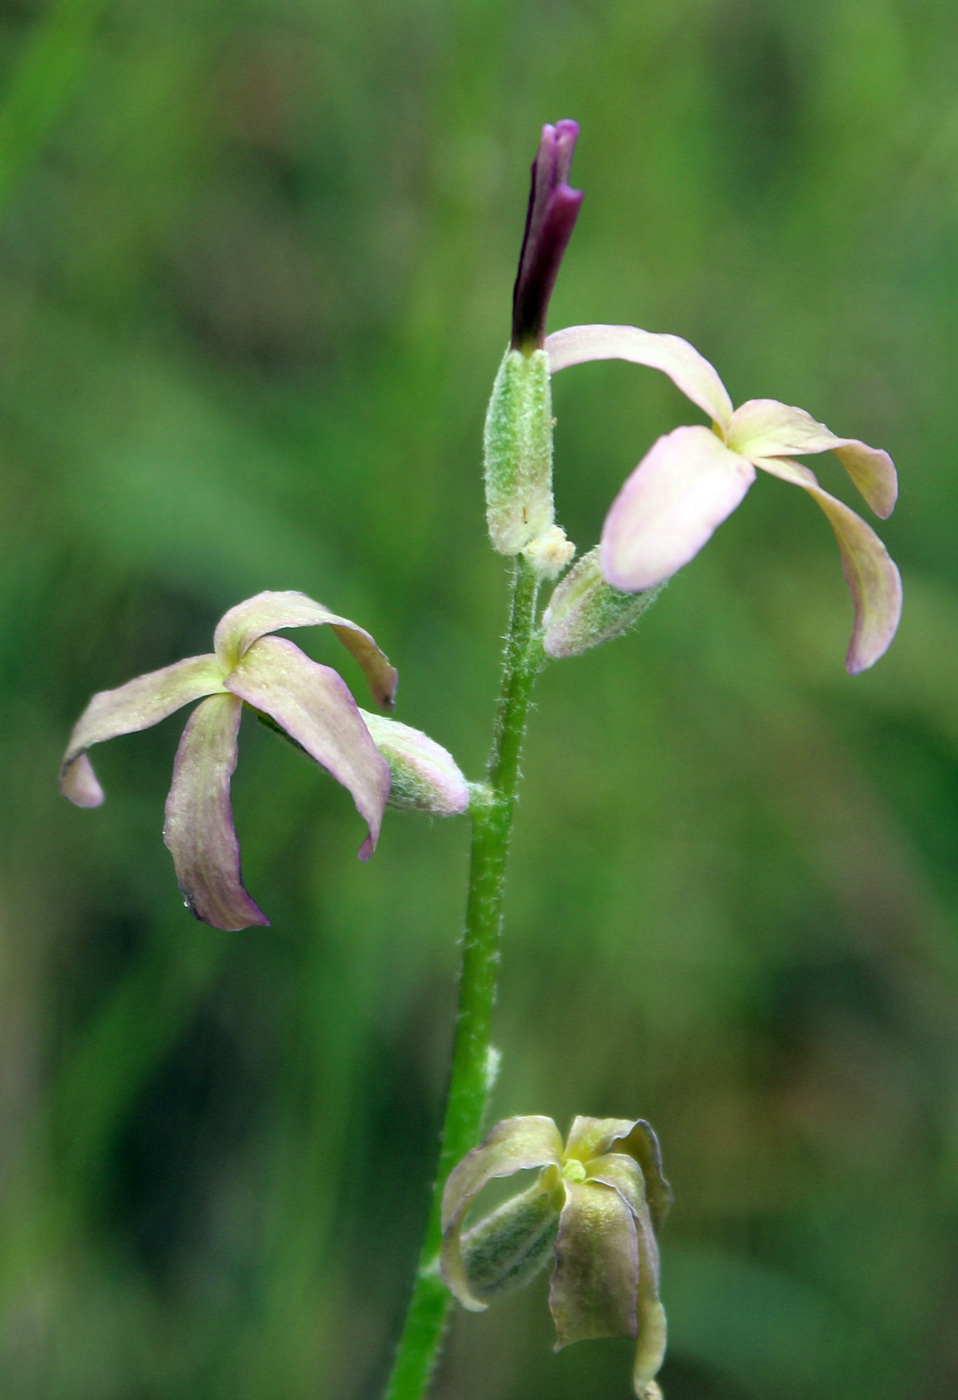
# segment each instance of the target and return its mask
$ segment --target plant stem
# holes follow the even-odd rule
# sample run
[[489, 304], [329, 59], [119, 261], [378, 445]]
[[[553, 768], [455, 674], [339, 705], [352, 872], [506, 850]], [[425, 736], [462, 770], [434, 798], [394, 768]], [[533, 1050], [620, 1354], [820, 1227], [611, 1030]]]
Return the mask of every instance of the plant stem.
[[486, 785], [475, 790], [471, 808], [473, 833], [455, 1041], [437, 1176], [413, 1291], [385, 1400], [423, 1400], [440, 1347], [450, 1296], [438, 1274], [442, 1191], [450, 1171], [478, 1140], [492, 1078], [490, 1053], [505, 870], [530, 693], [544, 657], [535, 630], [538, 577], [519, 557], [513, 579], [511, 614]]

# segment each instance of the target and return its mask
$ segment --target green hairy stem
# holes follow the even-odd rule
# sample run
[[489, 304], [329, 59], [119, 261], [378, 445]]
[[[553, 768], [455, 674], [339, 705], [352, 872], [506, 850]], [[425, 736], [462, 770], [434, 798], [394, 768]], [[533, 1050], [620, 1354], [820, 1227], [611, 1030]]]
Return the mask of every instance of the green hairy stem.
[[438, 1273], [442, 1191], [451, 1168], [477, 1143], [491, 1083], [491, 1037], [506, 861], [519, 775], [519, 765], [530, 693], [544, 657], [536, 628], [537, 575], [519, 558], [514, 572], [510, 623], [506, 641], [500, 693], [485, 785], [475, 788], [470, 809], [473, 826], [468, 893], [455, 1041], [438, 1171], [412, 1295], [392, 1374], [386, 1392], [386, 1400], [423, 1400], [441, 1344], [450, 1296]]

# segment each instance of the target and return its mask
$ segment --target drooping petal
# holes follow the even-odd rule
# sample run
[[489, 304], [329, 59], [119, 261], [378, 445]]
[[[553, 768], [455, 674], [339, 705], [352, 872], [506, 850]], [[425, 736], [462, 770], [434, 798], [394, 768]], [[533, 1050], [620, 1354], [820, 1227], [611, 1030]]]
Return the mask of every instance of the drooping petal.
[[636, 1228], [639, 1272], [636, 1302], [637, 1349], [633, 1373], [635, 1393], [641, 1400], [648, 1395], [650, 1385], [661, 1366], [666, 1350], [666, 1318], [659, 1296], [659, 1252], [647, 1197], [648, 1187], [642, 1170], [633, 1157], [613, 1152], [591, 1163], [589, 1180], [601, 1181], [618, 1192], [633, 1214]]
[[116, 689], [95, 694], [74, 727], [62, 763], [60, 777], [61, 792], [77, 805], [87, 807], [99, 806], [105, 797], [88, 759], [82, 756], [89, 747], [105, 740], [151, 727], [185, 704], [223, 690], [223, 669], [215, 655], [204, 655], [186, 659], [134, 679]]
[[486, 1304], [470, 1292], [466, 1270], [461, 1251], [461, 1233], [464, 1219], [475, 1197], [490, 1180], [523, 1170], [561, 1165], [562, 1140], [551, 1118], [535, 1115], [508, 1118], [495, 1126], [482, 1143], [468, 1153], [450, 1174], [444, 1189], [441, 1213], [443, 1236], [440, 1271], [447, 1285], [463, 1306], [473, 1311], [483, 1310]]
[[362, 667], [371, 690], [378, 703], [388, 708], [392, 705], [398, 681], [398, 674], [369, 633], [348, 619], [339, 616], [298, 591], [265, 591], [239, 604], [227, 612], [217, 625], [214, 636], [214, 649], [228, 672], [235, 666], [256, 640], [277, 629], [328, 624]]
[[871, 666], [887, 649], [897, 629], [902, 605], [901, 576], [885, 547], [869, 525], [847, 506], [821, 488], [813, 472], [802, 464], [783, 458], [753, 458], [756, 466], [782, 479], [803, 487], [817, 502], [828, 518], [838, 541], [844, 570], [854, 601], [855, 619], [851, 641], [846, 659], [846, 669], [853, 676]]
[[636, 1120], [626, 1133], [619, 1134], [605, 1150], [629, 1154], [638, 1164], [641, 1169], [645, 1184], [645, 1193], [655, 1228], [660, 1227], [673, 1202], [672, 1188], [664, 1175], [661, 1151], [657, 1136], [649, 1123], [644, 1120]]
[[741, 501], [756, 476], [750, 461], [725, 447], [716, 434], [701, 426], [679, 428], [659, 439], [628, 478], [606, 517], [601, 540], [601, 559], [604, 576], [612, 586], [625, 592], [637, 592], [655, 587], [689, 562]]
[[856, 440], [840, 438], [801, 409], [768, 399], [759, 399], [746, 402], [734, 413], [726, 435], [728, 445], [750, 458], [814, 454], [830, 450], [834, 451], [871, 509], [881, 518], [889, 516], [894, 508], [898, 491], [897, 476], [893, 462], [887, 453]]
[[403, 810], [414, 810], [441, 816], [459, 815], [468, 808], [470, 797], [468, 785], [464, 776], [450, 753], [424, 733], [402, 723], [370, 713], [360, 708], [359, 712], [379, 750], [389, 765], [392, 778], [388, 804]]
[[237, 761], [237, 737], [243, 703], [231, 694], [216, 694], [204, 700], [191, 715], [180, 742], [174, 766], [173, 781], [166, 803], [163, 839], [172, 854], [180, 888], [193, 915], [218, 929], [237, 930], [253, 925], [268, 925], [269, 921], [247, 893], [241, 879], [239, 846], [232, 818], [229, 783]]
[[575, 1182], [564, 1181], [566, 1201], [561, 1213], [555, 1249], [556, 1261], [550, 1288], [550, 1308], [557, 1331], [556, 1350], [578, 1340], [615, 1336], [636, 1337], [639, 1263], [635, 1215], [616, 1189], [595, 1181]]
[[224, 681], [227, 689], [270, 717], [314, 759], [348, 789], [362, 818], [367, 822], [369, 834], [359, 851], [360, 860], [367, 860], [375, 848], [390, 784], [389, 768], [375, 744], [343, 679], [332, 669], [314, 662], [289, 640], [263, 635], [251, 645]]
[[724, 428], [733, 416], [732, 402], [716, 370], [689, 342], [676, 335], [653, 333], [631, 326], [594, 324], [568, 328], [553, 333], [546, 338], [545, 345], [553, 374], [566, 367], [594, 360], [619, 359], [660, 370], [670, 377], [677, 387], [714, 421]]

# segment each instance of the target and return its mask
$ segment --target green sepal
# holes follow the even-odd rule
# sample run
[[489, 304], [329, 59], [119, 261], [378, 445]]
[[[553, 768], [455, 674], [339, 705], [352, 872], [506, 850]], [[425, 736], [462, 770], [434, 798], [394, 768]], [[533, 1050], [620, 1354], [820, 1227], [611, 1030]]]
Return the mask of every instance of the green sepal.
[[552, 489], [552, 411], [548, 355], [541, 349], [528, 354], [508, 349], [497, 374], [486, 418], [484, 438], [484, 470], [488, 528], [493, 547], [504, 555], [516, 555], [554, 524], [554, 509]]
[[463, 1235], [461, 1248], [471, 1293], [482, 1301], [519, 1288], [532, 1280], [550, 1259], [558, 1230], [559, 1214], [554, 1195], [538, 1180], [531, 1188], [502, 1204]]
[[544, 635], [543, 645], [547, 656], [557, 659], [576, 655], [621, 635], [635, 624], [663, 589], [664, 583], [640, 593], [624, 593], [608, 584], [602, 576], [599, 551], [597, 547], [581, 558], [557, 586], [543, 617]]

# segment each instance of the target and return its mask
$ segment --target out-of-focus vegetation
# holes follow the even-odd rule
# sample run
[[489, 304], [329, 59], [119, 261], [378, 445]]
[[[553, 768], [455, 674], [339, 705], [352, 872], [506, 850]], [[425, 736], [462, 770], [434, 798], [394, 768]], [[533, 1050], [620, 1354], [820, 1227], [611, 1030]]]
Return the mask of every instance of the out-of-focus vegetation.
[[[505, 594], [502, 568], [484, 540], [479, 463], [482, 410], [505, 339], [531, 159], [541, 122], [574, 115], [583, 125], [573, 175], [587, 198], [553, 302], [551, 325], [615, 319], [685, 335], [717, 364], [735, 398], [775, 396], [892, 452], [902, 471], [902, 505], [882, 530], [906, 577], [901, 636], [875, 671], [850, 681], [841, 666], [852, 614], [827, 522], [799, 492], [766, 478], [627, 640], [549, 669], [538, 693], [514, 848], [497, 1038], [505, 1056], [493, 1113], [645, 1115], [659, 1128], [678, 1201], [662, 1239], [672, 1346], [662, 1379], [669, 1400], [952, 1400], [958, 1388], [958, 476], [954, 387], [958, 361], [958, 12], [945, 0], [520, 0], [230, 0], [5, 0], [0, 15], [0, 594], [4, 777], [0, 959], [0, 1391], [9, 1400], [373, 1400], [387, 1368], [426, 1205], [453, 1014], [467, 828], [390, 814], [374, 861], [356, 862], [362, 829], [346, 794], [255, 723], [245, 728], [234, 796], [248, 886], [274, 927], [223, 936], [185, 913], [159, 835], [177, 721], [99, 750], [107, 805], [81, 813], [57, 797], [54, 772], [70, 726], [91, 693], [207, 647], [218, 614], [260, 588], [300, 588], [371, 629], [401, 669], [399, 718], [431, 732], [477, 777], [487, 741]], [[662, 377], [624, 365], [591, 365], [556, 381], [559, 518], [584, 550], [621, 481], [658, 433], [698, 417]], [[479, 1317], [455, 1318], [437, 1395], [448, 1400], [560, 1400], [628, 1394], [629, 1343], [586, 1343], [553, 1357], [543, 1284]], [[304, 645], [360, 682], [332, 638], [301, 636]], [[821, 462], [825, 482], [852, 500], [837, 463]]]

